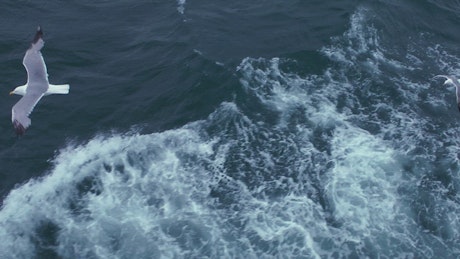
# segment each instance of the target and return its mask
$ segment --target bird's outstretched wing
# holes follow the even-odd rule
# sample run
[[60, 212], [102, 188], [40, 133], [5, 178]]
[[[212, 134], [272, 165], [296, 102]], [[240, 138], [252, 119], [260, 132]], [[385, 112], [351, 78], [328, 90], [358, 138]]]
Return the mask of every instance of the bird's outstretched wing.
[[27, 91], [47, 92], [48, 84], [48, 77], [46, 65], [40, 50], [41, 50], [44, 45], [43, 36], [43, 32], [39, 26], [34, 37], [34, 39], [29, 48], [26, 52], [23, 60], [23, 64], [26, 69], [28, 77], [27, 86], [28, 84]]
[[47, 90], [49, 86], [46, 66], [44, 60], [40, 51], [44, 44], [42, 37], [43, 33], [39, 26], [32, 42], [23, 59], [23, 64], [27, 70], [28, 78], [27, 86], [25, 95], [12, 107], [12, 122], [17, 135], [23, 135], [25, 131], [31, 124], [29, 116], [35, 106]]
[[12, 121], [15, 131], [17, 135], [23, 135], [26, 129], [31, 125], [31, 121], [29, 117], [28, 117], [40, 99], [42, 98], [43, 94], [34, 94], [28, 93], [21, 98], [12, 108]]
[[452, 82], [452, 77], [447, 75], [437, 75], [433, 77], [433, 79], [442, 78], [446, 80], [445, 82], [445, 84], [449, 82], [447, 80], [451, 80]]

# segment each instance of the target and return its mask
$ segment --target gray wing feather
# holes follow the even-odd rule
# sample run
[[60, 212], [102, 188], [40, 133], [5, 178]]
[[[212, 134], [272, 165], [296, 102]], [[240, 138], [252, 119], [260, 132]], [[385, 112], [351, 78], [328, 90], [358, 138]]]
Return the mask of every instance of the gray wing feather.
[[26, 69], [28, 76], [28, 83], [27, 92], [32, 91], [32, 92], [43, 93], [47, 91], [48, 87], [48, 77], [46, 65], [40, 50], [44, 46], [44, 42], [42, 38], [43, 33], [39, 27], [35, 36], [34, 41], [26, 52], [26, 53], [23, 59], [23, 64]]
[[39, 26], [36, 33], [30, 48], [26, 52], [23, 60], [23, 64], [26, 69], [28, 77], [26, 93], [12, 108], [12, 121], [17, 135], [22, 135], [25, 131], [31, 124], [31, 119], [28, 117], [33, 110], [35, 106], [44, 95], [49, 86], [47, 70], [43, 57], [40, 51], [44, 45], [44, 42], [42, 38], [43, 32]]

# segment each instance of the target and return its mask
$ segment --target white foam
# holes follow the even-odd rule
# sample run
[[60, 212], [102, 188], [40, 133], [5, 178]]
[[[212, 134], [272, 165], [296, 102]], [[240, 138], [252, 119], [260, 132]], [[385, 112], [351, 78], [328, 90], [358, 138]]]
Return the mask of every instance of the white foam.
[[[298, 132], [299, 136], [313, 140], [312, 131], [310, 127], [328, 129], [333, 129], [330, 136], [324, 136], [330, 143], [331, 155], [327, 158], [335, 165], [320, 178], [324, 182], [328, 200], [333, 208], [332, 217], [342, 226], [335, 242], [351, 242], [360, 247], [364, 239], [378, 231], [382, 231], [389, 235], [394, 231], [392, 224], [397, 214], [399, 216], [397, 187], [401, 180], [401, 166], [397, 158], [398, 152], [378, 137], [352, 124], [348, 115], [338, 111], [336, 105], [337, 99], [353, 87], [347, 82], [337, 82], [328, 70], [322, 78], [316, 76], [304, 79], [297, 76], [283, 73], [278, 67], [279, 59], [273, 59], [265, 62], [265, 69], [253, 66], [263, 66], [263, 59], [245, 59], [238, 69], [243, 75], [242, 82], [246, 89], [254, 92], [264, 105], [271, 106], [277, 111], [281, 113], [279, 125], [284, 126], [292, 115], [292, 107], [300, 106], [305, 109], [303, 117], [310, 122], [305, 125], [297, 125], [298, 130], [303, 127], [307, 127]], [[304, 233], [311, 233], [313, 228], [317, 239], [319, 235], [326, 239], [333, 239], [321, 207], [308, 208], [321, 217], [316, 219], [312, 214], [304, 218], [315, 218], [315, 223], [304, 228]], [[270, 228], [266, 221], [261, 221], [265, 224], [255, 230], [265, 235], [274, 234], [263, 232]], [[325, 156], [321, 152], [313, 147], [309, 147], [308, 152]], [[314, 250], [311, 255], [327, 253], [332, 251], [324, 251]], [[272, 220], [278, 216], [272, 216], [269, 211], [264, 211], [259, 214], [269, 215]], [[290, 209], [284, 208], [276, 212], [284, 211], [289, 215]], [[267, 236], [266, 239], [271, 240], [275, 237]], [[254, 225], [261, 225], [255, 219]], [[324, 166], [320, 165], [317, 170]]]
[[[3, 226], [1, 235], [5, 238], [2, 249], [18, 256], [34, 254], [34, 250], [29, 238], [43, 222], [51, 222], [60, 230], [56, 237], [59, 243], [57, 250], [60, 255], [67, 257], [111, 257], [125, 253], [142, 257], [156, 255], [177, 255], [181, 253], [173, 243], [165, 245], [170, 239], [171, 232], [184, 230], [170, 230], [171, 222], [182, 221], [182, 227], [187, 227], [198, 243], [208, 241], [207, 227], [203, 226], [206, 216], [198, 216], [208, 210], [191, 198], [203, 199], [200, 193], [208, 195], [209, 191], [202, 183], [201, 170], [187, 172], [180, 163], [187, 163], [188, 156], [196, 157], [210, 155], [210, 144], [204, 142], [196, 143], [199, 139], [193, 131], [183, 129], [150, 136], [114, 136], [107, 138], [96, 138], [84, 146], [62, 152], [56, 160], [56, 166], [50, 174], [41, 180], [32, 181], [11, 192], [4, 202], [0, 217]], [[184, 240], [184, 246], [194, 240]], [[13, 249], [20, 243], [23, 249]]]
[[385, 230], [393, 221], [397, 214], [395, 210], [398, 205], [398, 198], [397, 187], [401, 180], [401, 167], [395, 157], [397, 153], [387, 146], [384, 142], [365, 131], [357, 129], [350, 130], [345, 127], [336, 128], [331, 142], [332, 146], [332, 159], [335, 165], [331, 172], [330, 180], [327, 187], [335, 206], [335, 215], [338, 220], [343, 221], [345, 228], [349, 228], [351, 234], [355, 237], [372, 235], [374, 230]]

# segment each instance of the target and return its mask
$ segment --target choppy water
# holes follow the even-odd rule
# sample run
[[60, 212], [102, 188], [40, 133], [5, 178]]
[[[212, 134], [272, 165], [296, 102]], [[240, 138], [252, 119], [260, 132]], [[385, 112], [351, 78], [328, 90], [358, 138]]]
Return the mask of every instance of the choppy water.
[[[0, 170], [3, 201], [0, 213], [0, 258], [456, 258], [460, 256], [460, 182], [459, 169], [460, 119], [453, 89], [431, 78], [437, 74], [455, 74], [459, 72], [459, 47], [460, 3], [456, 1], [349, 1], [345, 3], [326, 3], [322, 1], [178, 1], [84, 1], [72, 2], [50, 1], [40, 4], [25, 1], [6, 3], [0, 10], [1, 31], [0, 50], [3, 96], [1, 100]], [[38, 23], [44, 28], [46, 45], [43, 51], [52, 83], [71, 83], [71, 93], [67, 96], [49, 96], [41, 101], [32, 115], [32, 126], [23, 138], [15, 138], [10, 121], [10, 108], [19, 98], [6, 95], [13, 87], [24, 83], [25, 74], [20, 61]]]

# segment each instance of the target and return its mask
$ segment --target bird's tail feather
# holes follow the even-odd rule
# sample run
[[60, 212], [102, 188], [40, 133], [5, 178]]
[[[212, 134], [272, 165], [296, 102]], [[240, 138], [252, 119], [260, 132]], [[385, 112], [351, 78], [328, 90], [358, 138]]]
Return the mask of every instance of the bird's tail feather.
[[49, 84], [49, 87], [47, 92], [46, 93], [47, 95], [52, 94], [68, 94], [69, 92], [70, 87], [69, 84], [55, 85]]

